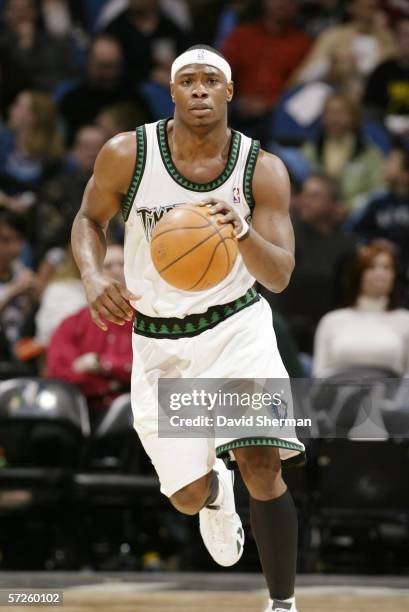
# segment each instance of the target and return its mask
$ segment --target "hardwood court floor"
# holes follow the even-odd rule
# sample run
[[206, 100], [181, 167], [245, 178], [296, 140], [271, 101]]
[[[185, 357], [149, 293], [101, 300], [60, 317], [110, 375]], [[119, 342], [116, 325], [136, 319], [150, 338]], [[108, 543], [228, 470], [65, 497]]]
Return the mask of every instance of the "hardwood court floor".
[[[257, 593], [192, 591], [186, 592], [171, 591], [158, 593], [118, 593], [107, 588], [101, 593], [82, 591], [64, 591], [64, 608], [59, 608], [65, 612], [207, 612], [263, 612], [265, 603], [265, 596]], [[298, 596], [298, 612], [374, 612], [382, 611], [409, 612], [409, 594], [403, 595], [395, 594], [389, 595], [355, 595], [351, 596], [333, 593], [320, 595], [315, 593], [310, 595], [305, 593]], [[27, 607], [0, 607], [1, 611], [26, 612]], [[35, 606], [35, 611], [40, 612], [47, 612], [51, 609], [58, 610], [58, 608], [42, 607]]]
[[[52, 610], [66, 612], [264, 612], [267, 596], [263, 577], [257, 574], [211, 573], [165, 573], [153, 574], [141, 573], [45, 572], [0, 572], [0, 588], [14, 591], [24, 589], [62, 589], [64, 593], [64, 607], [35, 606], [35, 612], [48, 612]], [[394, 576], [331, 576], [310, 574], [297, 577], [297, 602], [298, 612], [409, 612], [409, 576]], [[27, 612], [27, 606], [0, 607], [1, 612]]]

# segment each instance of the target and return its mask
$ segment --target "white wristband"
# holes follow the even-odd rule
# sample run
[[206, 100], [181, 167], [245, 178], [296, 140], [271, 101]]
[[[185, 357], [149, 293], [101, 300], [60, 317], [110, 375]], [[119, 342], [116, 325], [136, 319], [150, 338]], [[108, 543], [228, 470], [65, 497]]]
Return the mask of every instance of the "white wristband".
[[242, 224], [242, 229], [239, 234], [236, 235], [237, 240], [241, 240], [246, 237], [250, 230], [250, 227], [245, 218], [240, 215], [240, 217]]

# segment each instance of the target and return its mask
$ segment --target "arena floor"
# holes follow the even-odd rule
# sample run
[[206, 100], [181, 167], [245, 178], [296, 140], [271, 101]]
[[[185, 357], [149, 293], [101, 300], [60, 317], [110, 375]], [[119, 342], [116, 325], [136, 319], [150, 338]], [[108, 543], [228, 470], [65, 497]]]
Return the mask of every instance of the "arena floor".
[[[110, 574], [83, 572], [49, 573], [0, 573], [0, 589], [35, 588], [64, 589], [64, 612], [172, 612], [262, 612], [267, 599], [262, 577], [254, 574], [220, 573], [211, 574], [187, 573], [183, 574], [169, 573], [156, 574], [138, 573]], [[390, 612], [409, 612], [409, 577], [372, 577], [301, 575], [297, 582], [298, 612]], [[8, 607], [0, 606], [0, 610], [23, 612], [28, 608], [22, 606]], [[46, 612], [51, 607], [35, 606], [37, 612]]]

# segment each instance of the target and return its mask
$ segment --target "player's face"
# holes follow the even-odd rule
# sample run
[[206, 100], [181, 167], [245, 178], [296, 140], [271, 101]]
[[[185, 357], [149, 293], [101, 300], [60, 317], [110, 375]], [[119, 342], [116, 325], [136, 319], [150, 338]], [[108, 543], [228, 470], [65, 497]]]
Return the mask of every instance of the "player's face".
[[233, 82], [227, 83], [225, 77], [221, 71], [214, 67], [205, 65], [192, 64], [183, 68], [176, 73], [174, 83], [171, 83], [171, 91], [175, 102], [176, 112], [179, 118], [189, 125], [197, 127], [215, 124], [227, 116], [227, 103], [232, 99], [233, 91]]

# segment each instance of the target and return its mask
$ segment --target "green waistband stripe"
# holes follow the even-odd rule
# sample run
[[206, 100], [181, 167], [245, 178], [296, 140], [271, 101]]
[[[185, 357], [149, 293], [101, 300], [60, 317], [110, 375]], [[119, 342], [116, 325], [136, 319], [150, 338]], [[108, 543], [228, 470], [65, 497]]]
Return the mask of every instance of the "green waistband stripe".
[[214, 327], [219, 323], [254, 303], [258, 301], [260, 297], [254, 288], [250, 288], [243, 296], [226, 304], [211, 306], [206, 312], [196, 314], [188, 315], [184, 318], [170, 317], [159, 318], [155, 317], [150, 317], [141, 313], [137, 313], [134, 321], [133, 328], [134, 333], [147, 337], [175, 339], [185, 337], [192, 337]]
[[144, 125], [136, 127], [136, 161], [134, 173], [127, 193], [122, 203], [121, 210], [122, 208], [122, 215], [125, 222], [128, 220], [129, 216], [134, 200], [136, 194], [140, 185], [146, 164], [147, 145], [146, 138], [146, 130]]

